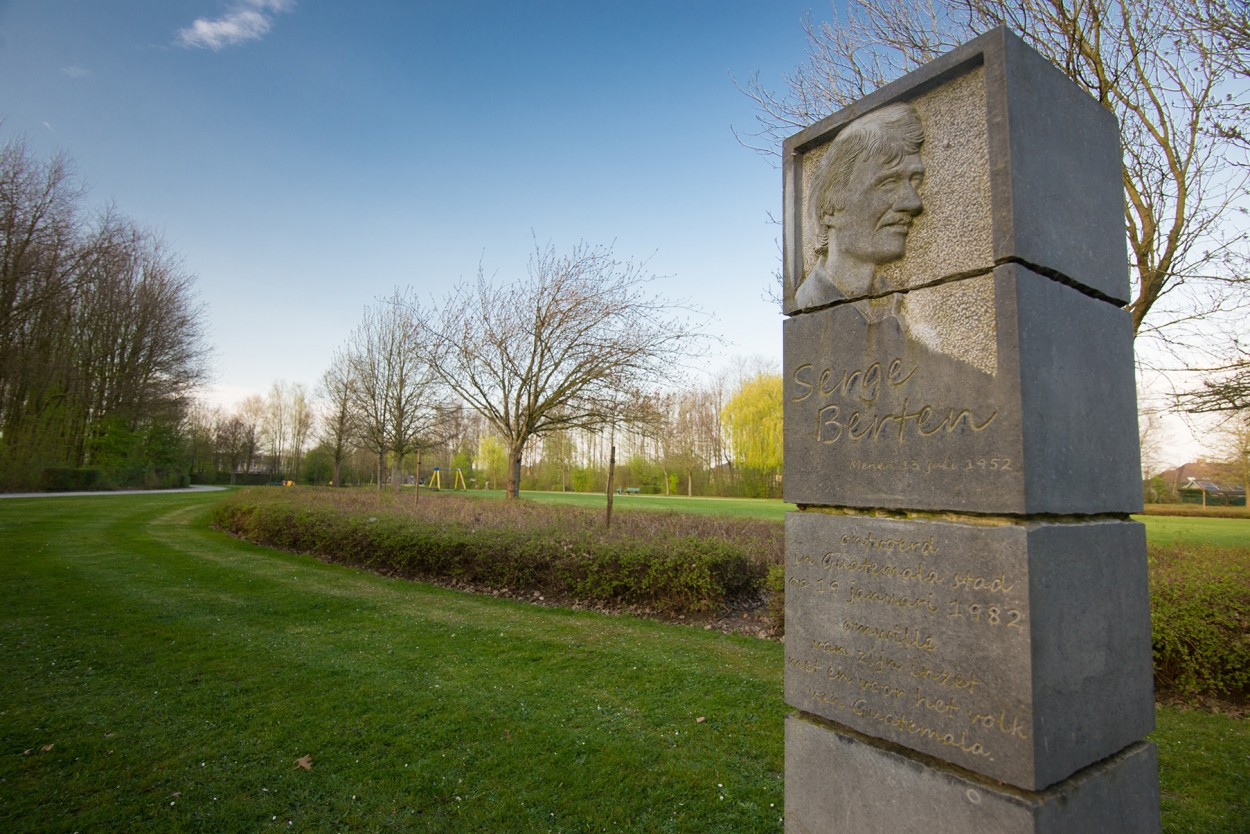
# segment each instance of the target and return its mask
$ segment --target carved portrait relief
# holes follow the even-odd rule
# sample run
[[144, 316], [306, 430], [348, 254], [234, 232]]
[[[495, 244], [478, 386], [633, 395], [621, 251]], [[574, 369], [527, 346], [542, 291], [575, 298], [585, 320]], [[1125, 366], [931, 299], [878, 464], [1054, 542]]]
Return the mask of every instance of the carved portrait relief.
[[892, 321], [913, 341], [992, 376], [996, 371], [996, 341], [992, 276], [963, 277], [986, 272], [993, 265], [989, 202], [988, 140], [985, 132], [983, 71], [977, 70], [913, 101], [891, 104], [853, 120], [823, 147], [806, 153], [803, 163], [802, 273], [794, 294], [794, 307], [807, 310], [850, 300], [868, 325]]
[[821, 306], [840, 299], [880, 295], [898, 288], [881, 282], [880, 267], [904, 258], [908, 234], [924, 207], [919, 192], [926, 173], [920, 152], [925, 133], [914, 107], [903, 102], [884, 107], [854, 121], [835, 138], [815, 169], [808, 209], [808, 228], [814, 231], [817, 262], [796, 293], [796, 302], [803, 308]]

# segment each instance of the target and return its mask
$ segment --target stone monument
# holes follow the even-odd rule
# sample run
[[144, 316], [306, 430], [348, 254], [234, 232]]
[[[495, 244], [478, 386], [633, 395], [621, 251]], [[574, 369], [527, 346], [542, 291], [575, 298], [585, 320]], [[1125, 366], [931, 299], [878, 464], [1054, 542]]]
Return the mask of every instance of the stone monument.
[[793, 136], [784, 143], [785, 307], [784, 341], [786, 498], [801, 508], [786, 519], [786, 702], [798, 710], [786, 719], [786, 832], [1005, 832], [1136, 834], [1160, 830], [1156, 749], [1142, 740], [1155, 726], [1144, 529], [1127, 517], [1142, 507], [1119, 133], [1115, 117], [1008, 30], [991, 31]]

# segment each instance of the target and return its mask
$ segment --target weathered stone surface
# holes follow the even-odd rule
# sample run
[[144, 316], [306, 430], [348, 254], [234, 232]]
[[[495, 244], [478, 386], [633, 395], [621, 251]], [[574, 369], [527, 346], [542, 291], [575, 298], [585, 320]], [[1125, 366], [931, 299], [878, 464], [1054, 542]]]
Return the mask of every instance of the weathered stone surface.
[[1015, 264], [1006, 264], [983, 276], [871, 300], [847, 303], [790, 318], [784, 323], [786, 500], [803, 505], [963, 511], [1018, 514], [1131, 513], [1142, 507], [1129, 313]]
[[[1008, 261], [1027, 263], [1037, 271], [1123, 305], [1130, 295], [1122, 206], [1123, 196], [1119, 135], [1115, 117], [1008, 30], [997, 29], [978, 38], [787, 139], [783, 148], [785, 241], [785, 311], [789, 314], [817, 308], [842, 298], [856, 299], [981, 272]], [[848, 178], [823, 178], [817, 173], [842, 133], [862, 127], [866, 115], [899, 105], [911, 107], [924, 134], [916, 158], [923, 168], [904, 252], [875, 252], [877, 275], [870, 287], [852, 280], [824, 260], [825, 230], [821, 212], [812, 210], [836, 181], [841, 204], [864, 207], [870, 202]], [[889, 168], [898, 160], [873, 161], [862, 153], [854, 159]], [[826, 277], [840, 286], [834, 292]]]
[[1001, 37], [1003, 61], [987, 61], [987, 107], [989, 115], [994, 214], [994, 255], [997, 262], [1014, 257], [1057, 273], [1123, 304], [1131, 300], [1124, 218], [1123, 161], [1117, 122], [1112, 113], [1016, 36], [1004, 31]]
[[1153, 729], [1154, 707], [1144, 529], [1139, 523], [1110, 520], [1081, 523], [958, 523], [805, 512], [787, 514], [785, 701], [807, 712], [1029, 790], [1042, 789], [1140, 739]]
[[976, 831], [997, 834], [1152, 834], [1161, 830], [1157, 776], [1157, 750], [1153, 744], [1140, 742], [1042, 792], [1025, 792], [994, 784], [930, 759], [876, 744], [849, 731], [791, 715], [786, 720], [785, 831], [789, 834], [963, 834]]

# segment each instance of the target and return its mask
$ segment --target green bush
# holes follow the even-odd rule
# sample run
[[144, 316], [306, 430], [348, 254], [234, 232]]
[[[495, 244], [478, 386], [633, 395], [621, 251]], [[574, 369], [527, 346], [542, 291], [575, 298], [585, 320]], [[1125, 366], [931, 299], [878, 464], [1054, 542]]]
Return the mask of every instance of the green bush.
[[1250, 687], [1250, 548], [1185, 544], [1149, 547], [1151, 594], [1152, 637], [1156, 683], [1185, 698], [1240, 693]]
[[768, 603], [769, 615], [774, 625], [775, 633], [783, 636], [785, 627], [785, 564], [769, 566], [766, 581], [766, 589], [768, 593]]
[[228, 497], [213, 508], [214, 525], [251, 541], [414, 578], [453, 579], [470, 583], [589, 600], [611, 600], [674, 612], [710, 610], [728, 599], [759, 594], [770, 554], [780, 557], [781, 526], [774, 523], [655, 513], [618, 513], [611, 531], [604, 530], [602, 515], [581, 509], [447, 495], [428, 495], [417, 508], [388, 494], [364, 496], [358, 491], [292, 489], [263, 491], [248, 490]]
[[75, 491], [95, 489], [100, 488], [100, 480], [101, 472], [97, 469], [77, 469], [70, 467], [49, 467], [43, 471], [41, 480], [43, 489], [49, 491]]
[[137, 467], [123, 468], [119, 467], [102, 469], [94, 468], [50, 467], [43, 470], [40, 485], [45, 491], [78, 491], [132, 489], [166, 489], [187, 487], [190, 483], [190, 478], [184, 470], [171, 468]]

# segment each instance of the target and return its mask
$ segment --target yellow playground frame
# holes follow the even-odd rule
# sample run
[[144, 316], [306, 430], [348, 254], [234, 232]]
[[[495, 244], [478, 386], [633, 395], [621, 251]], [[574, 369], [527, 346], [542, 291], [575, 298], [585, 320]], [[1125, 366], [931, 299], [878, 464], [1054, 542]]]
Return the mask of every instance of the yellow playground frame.
[[[463, 489], [467, 491], [467, 486], [460, 468], [445, 470], [454, 473], [453, 484], [449, 489]], [[428, 489], [443, 489], [441, 482], [441, 468], [435, 467], [431, 476], [426, 485]]]

